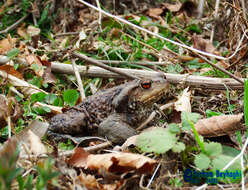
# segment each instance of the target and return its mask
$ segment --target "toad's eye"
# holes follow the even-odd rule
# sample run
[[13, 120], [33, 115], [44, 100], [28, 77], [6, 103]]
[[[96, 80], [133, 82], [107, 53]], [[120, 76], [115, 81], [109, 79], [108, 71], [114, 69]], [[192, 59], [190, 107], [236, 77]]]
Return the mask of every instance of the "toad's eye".
[[147, 89], [151, 88], [152, 83], [150, 82], [152, 81], [144, 81], [141, 83], [141, 87], [144, 89]]

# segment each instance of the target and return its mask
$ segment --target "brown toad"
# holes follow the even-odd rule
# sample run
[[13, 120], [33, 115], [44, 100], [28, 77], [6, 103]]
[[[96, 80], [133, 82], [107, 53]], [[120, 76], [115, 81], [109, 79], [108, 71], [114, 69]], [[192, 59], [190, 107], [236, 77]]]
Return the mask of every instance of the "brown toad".
[[150, 80], [136, 80], [108, 89], [99, 92], [89, 97], [76, 106], [72, 107], [67, 111], [65, 113], [56, 115], [51, 119], [49, 128], [47, 134], [49, 138], [55, 139], [55, 141], [73, 136], [86, 136], [89, 132], [93, 132], [97, 130], [99, 135], [107, 137], [107, 139], [115, 143], [121, 143], [131, 136], [136, 134], [135, 128], [141, 124], [149, 115], [152, 111], [153, 104], [160, 99], [169, 88], [169, 84], [162, 73], [159, 76]]

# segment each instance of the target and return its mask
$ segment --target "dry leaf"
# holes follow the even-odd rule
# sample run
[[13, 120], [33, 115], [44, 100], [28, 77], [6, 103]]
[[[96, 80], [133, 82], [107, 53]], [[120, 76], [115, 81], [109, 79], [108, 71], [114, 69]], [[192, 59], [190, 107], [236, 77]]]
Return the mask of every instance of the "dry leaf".
[[195, 33], [192, 38], [193, 42], [193, 47], [199, 50], [210, 53], [214, 53], [215, 52], [215, 48], [210, 41], [211, 40], [208, 40], [204, 39], [197, 35]]
[[9, 65], [2, 65], [1, 67], [0, 65], [0, 70], [4, 71], [8, 74], [12, 75], [20, 79], [23, 79], [23, 77], [21, 73], [14, 69], [14, 67]]
[[[42, 143], [39, 137], [36, 135], [30, 130], [28, 130], [25, 135], [26, 137], [25, 143], [24, 141], [23, 143], [26, 148], [28, 148], [29, 153], [34, 155], [37, 156], [41, 154], [43, 154], [47, 152], [45, 147]], [[22, 148], [21, 155], [22, 155], [26, 153]]]
[[135, 170], [141, 173], [148, 173], [152, 172], [154, 167], [156, 163], [156, 161], [145, 156], [137, 154], [129, 153], [125, 153], [121, 152], [115, 153], [102, 154], [96, 155], [90, 154], [86, 152], [81, 148], [77, 148], [75, 151], [75, 155], [72, 156], [68, 161], [68, 163], [76, 167], [80, 167], [87, 168], [94, 170], [98, 170], [98, 172], [102, 170], [106, 170], [107, 172], [120, 173], [124, 173], [133, 170]]
[[189, 90], [188, 92], [189, 88], [188, 86], [186, 89], [185, 88], [181, 96], [175, 103], [175, 110], [179, 112], [183, 112], [183, 111], [187, 112], [191, 112], [191, 105], [190, 101], [191, 93]]
[[183, 4], [182, 3], [172, 4], [166, 3], [162, 3], [163, 7], [164, 8], [165, 8], [172, 12], [178, 12], [181, 8]]
[[198, 133], [203, 136], [209, 137], [213, 137], [226, 135], [240, 129], [240, 122], [243, 116], [243, 114], [239, 114], [237, 115], [231, 115], [215, 116], [210, 118], [204, 119], [199, 120], [195, 125], [195, 127]]
[[31, 26], [28, 26], [27, 30], [27, 34], [32, 37], [33, 36], [39, 35], [40, 33], [40, 29], [30, 25]]
[[17, 34], [24, 38], [26, 41], [28, 39], [28, 35], [26, 29], [23, 27], [25, 27], [25, 23], [23, 23], [23, 25], [22, 23], [20, 27], [18, 27], [17, 32]]
[[54, 83], [55, 85], [56, 81], [56, 77], [52, 74], [51, 67], [51, 63], [45, 60], [41, 60], [42, 64], [42, 65], [46, 66], [46, 67], [43, 74], [42, 78], [44, 79], [44, 83]]
[[25, 57], [25, 58], [28, 65], [37, 65], [37, 67], [38, 68], [34, 69], [35, 74], [38, 76], [42, 77], [44, 73], [44, 69], [42, 63], [39, 58], [35, 55], [33, 54], [31, 54]]
[[139, 135], [136, 135], [129, 137], [123, 144], [121, 147], [121, 149], [124, 153], [125, 152], [127, 151], [128, 153], [128, 148], [133, 145], [135, 146], [136, 144], [136, 140], [138, 136]]
[[8, 109], [7, 105], [7, 101], [8, 101], [6, 97], [4, 95], [0, 94], [0, 129], [6, 126], [7, 124], [7, 120], [6, 122]]
[[146, 15], [152, 17], [152, 18], [156, 18], [156, 19], [163, 13], [163, 9], [159, 8], [153, 8], [149, 9], [146, 13]]
[[13, 48], [15, 43], [17, 42], [17, 39], [16, 38], [12, 38], [11, 41], [9, 37], [8, 39], [4, 39], [0, 40], [0, 54], [5, 54]]

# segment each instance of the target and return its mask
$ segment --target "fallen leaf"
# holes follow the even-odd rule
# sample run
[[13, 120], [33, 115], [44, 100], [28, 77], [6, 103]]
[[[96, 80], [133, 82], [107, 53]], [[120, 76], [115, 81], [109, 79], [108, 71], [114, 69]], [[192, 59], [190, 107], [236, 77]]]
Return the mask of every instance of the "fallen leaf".
[[163, 7], [164, 8], [165, 8], [172, 12], [178, 12], [181, 8], [183, 4], [181, 3], [174, 4], [166, 3], [162, 3]]
[[39, 58], [35, 55], [33, 54], [29, 54], [31, 55], [28, 55], [25, 57], [27, 64], [34, 67], [34, 71], [36, 75], [42, 77], [44, 73], [44, 69], [42, 63]]
[[124, 173], [133, 170], [135, 170], [141, 173], [149, 173], [153, 171], [154, 167], [157, 162], [154, 160], [142, 155], [130, 153], [125, 153], [121, 152], [115, 153], [102, 154], [96, 155], [87, 153], [84, 149], [80, 148], [76, 148], [75, 152], [72, 157], [68, 160], [68, 163], [76, 167], [82, 167], [86, 169], [88, 168], [92, 170], [98, 170], [98, 172], [102, 170], [106, 170], [107, 172], [118, 173]]
[[42, 82], [47, 83], [54, 83], [55, 85], [56, 81], [56, 78], [52, 73], [51, 67], [51, 63], [46, 60], [41, 60], [42, 64], [43, 65], [47, 67], [45, 68], [42, 78], [45, 80]]
[[[24, 145], [27, 149], [28, 148], [29, 153], [34, 155], [37, 156], [41, 154], [43, 154], [47, 152], [45, 147], [42, 143], [39, 137], [36, 135], [30, 130], [28, 130], [25, 135], [26, 137], [26, 142], [23, 142], [23, 147]], [[23, 155], [23, 151], [21, 154]]]
[[237, 115], [228, 115], [214, 116], [210, 118], [204, 119], [200, 119], [195, 125], [195, 127], [198, 133], [203, 136], [209, 137], [213, 137], [227, 135], [234, 132], [235, 131], [240, 129], [240, 122], [243, 116], [243, 114], [239, 114]]
[[192, 38], [193, 42], [193, 47], [199, 50], [210, 53], [214, 53], [215, 52], [215, 48], [210, 41], [211, 40], [207, 40], [202, 38], [198, 35], [194, 34]]
[[1, 67], [0, 65], [0, 70], [4, 71], [8, 74], [12, 75], [20, 79], [23, 79], [23, 77], [21, 73], [14, 69], [14, 67], [10, 65], [2, 65]]
[[0, 129], [6, 126], [7, 124], [7, 120], [6, 122], [8, 109], [7, 105], [7, 101], [8, 101], [6, 97], [4, 95], [0, 94]]
[[40, 29], [31, 25], [27, 27], [27, 34], [32, 37], [33, 36], [39, 35], [40, 33]]
[[18, 27], [17, 32], [17, 34], [24, 38], [26, 41], [28, 39], [28, 35], [26, 30], [25, 27], [25, 23], [23, 23], [23, 25], [22, 23], [20, 27]]
[[181, 96], [175, 103], [175, 110], [179, 112], [183, 112], [183, 111], [187, 112], [191, 112], [191, 105], [190, 100], [191, 92], [187, 90], [189, 90], [189, 87], [188, 87], [185, 89], [184, 90]]
[[150, 8], [146, 13], [146, 15], [152, 17], [152, 18], [156, 18], [156, 19], [163, 13], [163, 9], [159, 8]]
[[16, 38], [12, 38], [11, 40], [7, 39], [4, 39], [0, 40], [0, 54], [5, 54], [13, 48], [15, 43], [17, 42], [17, 39]]
[[138, 137], [138, 135], [134, 135], [134, 136], [129, 137], [123, 144], [121, 147], [121, 149], [123, 152], [127, 151], [129, 147], [133, 145], [134, 146], [135, 146], [137, 137]]

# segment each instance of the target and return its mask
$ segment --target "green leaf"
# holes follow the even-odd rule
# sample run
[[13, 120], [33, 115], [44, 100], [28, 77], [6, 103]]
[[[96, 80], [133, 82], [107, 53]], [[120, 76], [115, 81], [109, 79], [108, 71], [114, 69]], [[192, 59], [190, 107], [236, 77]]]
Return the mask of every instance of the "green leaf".
[[18, 55], [20, 51], [18, 48], [15, 48], [11, 49], [9, 52], [8, 50], [7, 57], [10, 59], [12, 59]]
[[175, 134], [170, 132], [169, 129], [160, 128], [156, 128], [142, 133], [137, 137], [136, 144], [136, 145], [141, 151], [146, 152], [153, 152], [159, 154], [164, 153], [171, 149], [175, 144], [177, 140], [177, 139]]
[[225, 115], [223, 113], [219, 112], [215, 112], [209, 109], [208, 110], [207, 108], [206, 113], [207, 118], [214, 116], [216, 116]]
[[185, 146], [184, 143], [180, 142], [178, 142], [172, 147], [172, 151], [176, 153], [179, 153], [185, 150]]
[[41, 102], [45, 99], [46, 95], [44, 92], [37, 92], [39, 93], [32, 94], [30, 97], [32, 102], [37, 102], [37, 101]]
[[50, 113], [51, 111], [52, 110], [48, 107], [46, 106], [42, 106], [40, 107], [34, 107], [33, 110], [38, 114], [43, 115], [47, 113]]
[[204, 143], [205, 147], [205, 148], [207, 155], [212, 157], [213, 156], [217, 156], [221, 154], [222, 152], [222, 145], [219, 143], [212, 142], [208, 143]]
[[[211, 170], [218, 172], [226, 172], [226, 171], [230, 172], [239, 172], [241, 171], [240, 158], [238, 159], [225, 171], [222, 171], [222, 170], [230, 161], [234, 159], [234, 157], [222, 154], [212, 160], [213, 169]], [[223, 182], [226, 183], [239, 183], [241, 179], [241, 175], [240, 177], [236, 177], [235, 179], [232, 177], [226, 177], [225, 179], [221, 177], [218, 178], [218, 180]]]
[[196, 154], [194, 162], [197, 168], [201, 169], [199, 170], [204, 170], [208, 168], [209, 168], [211, 160], [210, 160], [208, 156], [202, 153], [201, 153], [197, 155]]
[[169, 123], [169, 128], [170, 132], [175, 133], [176, 133], [176, 134], [180, 132], [180, 128], [178, 124], [172, 123], [170, 125]]
[[240, 150], [238, 150], [229, 146], [222, 145], [223, 153], [223, 154], [228, 156], [235, 157], [240, 153]]
[[189, 121], [193, 121], [191, 122], [195, 123], [199, 120], [200, 116], [200, 114], [196, 113], [183, 112], [181, 113], [182, 125], [182, 129], [185, 130], [189, 130], [191, 129], [191, 125], [190, 125]]
[[76, 103], [79, 97], [79, 94], [76, 90], [72, 89], [68, 89], [70, 90], [66, 90], [63, 94], [63, 96], [64, 102], [65, 102], [70, 106], [74, 106]]

